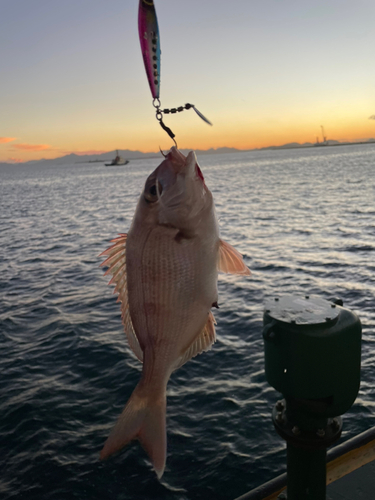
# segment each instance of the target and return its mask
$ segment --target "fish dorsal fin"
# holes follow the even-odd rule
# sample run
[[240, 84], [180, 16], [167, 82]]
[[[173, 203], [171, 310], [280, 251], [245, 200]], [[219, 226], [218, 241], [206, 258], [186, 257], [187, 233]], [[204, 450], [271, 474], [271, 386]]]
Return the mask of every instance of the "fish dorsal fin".
[[250, 275], [251, 273], [249, 269], [245, 264], [243, 260], [242, 256], [236, 249], [226, 242], [220, 239], [219, 256], [218, 267], [219, 271], [226, 273], [242, 275]]
[[193, 342], [183, 353], [177, 360], [175, 365], [174, 370], [180, 367], [192, 358], [201, 353], [209, 350], [216, 339], [215, 328], [216, 321], [211, 311], [209, 311], [208, 319], [203, 329], [198, 336]]
[[120, 237], [110, 240], [113, 244], [99, 256], [107, 256], [106, 260], [100, 266], [107, 266], [108, 268], [104, 275], [112, 274], [112, 278], [108, 284], [115, 284], [115, 288], [114, 293], [118, 293], [118, 302], [121, 302], [122, 320], [129, 345], [132, 350], [139, 360], [143, 363], [143, 353], [134, 330], [130, 315], [128, 298], [127, 283], [126, 258], [126, 244], [127, 234], [120, 234]]

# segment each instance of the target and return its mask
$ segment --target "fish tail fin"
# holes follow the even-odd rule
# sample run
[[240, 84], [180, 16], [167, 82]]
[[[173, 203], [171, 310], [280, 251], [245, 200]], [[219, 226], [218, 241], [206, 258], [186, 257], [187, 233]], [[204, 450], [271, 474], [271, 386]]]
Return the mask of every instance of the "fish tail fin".
[[151, 460], [155, 471], [160, 480], [164, 472], [166, 457], [166, 395], [165, 390], [159, 396], [155, 396], [155, 392], [146, 392], [142, 386], [141, 381], [135, 389], [106, 442], [105, 443], [99, 458], [104, 459], [122, 448], [134, 439], [138, 439]]

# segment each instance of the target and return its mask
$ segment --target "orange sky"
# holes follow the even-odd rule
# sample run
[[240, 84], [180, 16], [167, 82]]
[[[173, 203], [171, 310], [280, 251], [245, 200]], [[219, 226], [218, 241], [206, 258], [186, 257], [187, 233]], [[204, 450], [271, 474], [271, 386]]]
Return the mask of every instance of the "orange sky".
[[[234, 147], [240, 149], [251, 149], [284, 144], [291, 142], [315, 142], [317, 137], [322, 141], [322, 133], [319, 121], [312, 124], [308, 121], [288, 119], [278, 120], [264, 119], [254, 123], [244, 117], [229, 122], [218, 121], [213, 127], [209, 127], [199, 120], [196, 116], [191, 114], [188, 127], [181, 116], [181, 123], [177, 122], [177, 117], [165, 118], [165, 123], [174, 130], [179, 147], [193, 149], [204, 149], [226, 147]], [[48, 136], [49, 144], [33, 142], [27, 143], [20, 138], [8, 137], [0, 137], [0, 161], [20, 162], [45, 158], [49, 159], [63, 156], [72, 153], [80, 155], [89, 155], [100, 154], [117, 149], [139, 150], [144, 152], [159, 151], [159, 146], [166, 150], [174, 144], [161, 129], [156, 121], [151, 116], [148, 126], [143, 134], [129, 130], [121, 133], [121, 129], [102, 136], [99, 129], [90, 138], [72, 137], [63, 138]], [[324, 126], [326, 138], [342, 141], [359, 141], [375, 137], [375, 120], [369, 118], [362, 120], [349, 119], [345, 120], [327, 120]], [[89, 147], [95, 144], [95, 148]], [[125, 135], [128, 139], [124, 140]]]

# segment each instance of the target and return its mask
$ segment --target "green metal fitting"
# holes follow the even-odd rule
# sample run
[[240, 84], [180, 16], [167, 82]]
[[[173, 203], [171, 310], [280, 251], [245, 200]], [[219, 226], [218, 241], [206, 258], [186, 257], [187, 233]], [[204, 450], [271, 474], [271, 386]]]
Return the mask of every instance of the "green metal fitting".
[[269, 301], [265, 305], [263, 334], [265, 354], [265, 372], [268, 383], [287, 398], [300, 399], [303, 406], [305, 400], [309, 414], [321, 418], [335, 417], [344, 413], [351, 407], [357, 395], [360, 383], [361, 337], [361, 324], [359, 318], [349, 310], [320, 298], [307, 296], [303, 298], [284, 296], [283, 298]]

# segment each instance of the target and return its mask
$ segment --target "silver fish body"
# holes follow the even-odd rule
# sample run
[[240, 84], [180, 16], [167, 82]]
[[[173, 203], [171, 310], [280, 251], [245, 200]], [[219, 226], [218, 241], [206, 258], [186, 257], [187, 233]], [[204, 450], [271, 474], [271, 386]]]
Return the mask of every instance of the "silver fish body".
[[133, 439], [138, 439], [148, 454], [159, 478], [163, 475], [166, 458], [166, 436], [165, 423], [167, 383], [172, 372], [194, 356], [210, 348], [215, 340], [215, 321], [211, 311], [212, 306], [217, 303], [217, 279], [219, 270], [240, 274], [250, 274], [239, 253], [232, 247], [220, 239], [212, 195], [205, 183], [194, 153], [190, 152], [186, 158], [176, 148], [172, 149], [166, 158], [147, 179], [144, 191], [139, 200], [129, 233], [114, 240], [114, 245], [104, 252], [108, 257], [103, 264], [109, 266], [108, 273], [112, 274], [121, 303], [123, 324], [132, 350], [143, 363], [141, 379], [134, 391], [105, 444], [101, 454], [102, 459], [120, 449]]

